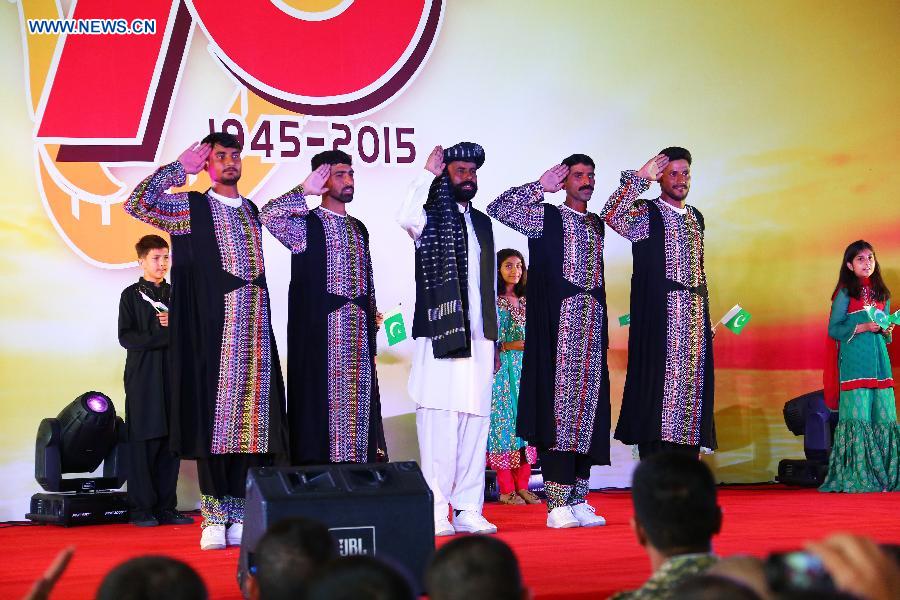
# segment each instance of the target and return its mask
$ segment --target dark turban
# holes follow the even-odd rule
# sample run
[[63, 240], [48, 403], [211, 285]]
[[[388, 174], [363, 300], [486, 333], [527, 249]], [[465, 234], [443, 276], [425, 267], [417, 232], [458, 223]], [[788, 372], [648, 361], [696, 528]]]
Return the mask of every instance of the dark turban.
[[444, 162], [448, 164], [454, 161], [459, 161], [472, 162], [476, 164], [476, 168], [480, 168], [485, 161], [485, 153], [483, 148], [478, 144], [471, 142], [460, 142], [453, 146], [444, 150]]

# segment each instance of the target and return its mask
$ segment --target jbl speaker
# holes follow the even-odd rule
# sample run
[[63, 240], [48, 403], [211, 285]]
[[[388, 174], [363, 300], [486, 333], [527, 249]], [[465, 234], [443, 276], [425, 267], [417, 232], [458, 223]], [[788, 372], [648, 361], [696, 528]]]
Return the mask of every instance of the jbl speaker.
[[417, 463], [411, 462], [324, 465], [304, 467], [256, 468], [250, 470], [247, 479], [243, 532], [237, 577], [242, 590], [249, 569], [254, 563], [254, 552], [257, 544], [269, 526], [289, 517], [303, 517], [316, 520], [326, 525], [336, 540], [340, 555], [368, 554], [383, 559], [405, 572], [418, 594], [424, 591], [423, 578], [425, 569], [434, 551], [434, 520], [433, 497]]

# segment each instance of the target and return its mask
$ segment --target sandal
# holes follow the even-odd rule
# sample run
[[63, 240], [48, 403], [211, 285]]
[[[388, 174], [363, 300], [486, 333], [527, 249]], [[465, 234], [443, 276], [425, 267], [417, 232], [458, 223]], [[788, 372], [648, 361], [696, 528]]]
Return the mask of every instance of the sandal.
[[499, 499], [500, 503], [511, 505], [523, 505], [527, 502], [522, 498], [515, 492], [511, 492], [507, 494], [500, 494]]
[[522, 489], [524, 490], [517, 490], [516, 494], [522, 499], [524, 503], [529, 504], [542, 504], [542, 501], [539, 497], [529, 490]]

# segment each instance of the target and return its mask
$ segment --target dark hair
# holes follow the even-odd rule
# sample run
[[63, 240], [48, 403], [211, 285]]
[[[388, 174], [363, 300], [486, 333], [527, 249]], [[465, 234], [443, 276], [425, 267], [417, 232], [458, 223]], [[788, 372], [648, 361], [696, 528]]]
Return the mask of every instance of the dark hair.
[[709, 468], [694, 456], [680, 453], [664, 452], [642, 460], [634, 472], [632, 483], [632, 499], [637, 523], [642, 528], [653, 547], [663, 552], [671, 550], [702, 552], [709, 551], [712, 536], [719, 532], [721, 524], [721, 511], [717, 503], [717, 495], [714, 478]]
[[561, 164], [571, 168], [572, 167], [578, 164], [583, 164], [595, 168], [595, 164], [593, 160], [589, 156], [585, 154], [575, 153], [562, 160]]
[[169, 245], [163, 237], [153, 234], [146, 235], [139, 239], [135, 246], [136, 253], [138, 258], [143, 258], [148, 254], [150, 250], [157, 249], [168, 249]]
[[279, 600], [299, 597], [306, 591], [310, 578], [326, 564], [337, 557], [337, 549], [333, 538], [324, 524], [310, 519], [297, 517], [283, 520], [276, 523], [269, 528], [258, 543], [254, 554], [255, 578], [260, 591], [260, 596], [269, 600]]
[[161, 556], [144, 556], [129, 560], [117, 566], [106, 575], [101, 583], [96, 596], [96, 600], [148, 600], [163, 598], [169, 600], [204, 600], [208, 597], [206, 588], [200, 576], [188, 565], [171, 557]]
[[498, 600], [517, 600], [523, 597], [524, 588], [517, 559], [508, 545], [496, 538], [485, 536], [467, 536], [453, 540], [440, 548], [435, 554], [426, 572], [425, 580], [429, 596], [432, 600], [473, 600], [483, 598]]
[[318, 153], [311, 158], [311, 167], [313, 171], [323, 164], [335, 165], [336, 164], [343, 164], [352, 165], [352, 159], [350, 155], [340, 150], [329, 150]]
[[209, 144], [211, 147], [217, 144], [225, 148], [237, 149], [238, 151], [242, 151], [243, 147], [239, 139], [233, 134], [225, 132], [215, 132], [209, 134], [201, 140], [201, 144]]
[[701, 574], [689, 577], [676, 586], [668, 597], [675, 600], [761, 600], [760, 596], [752, 588], [738, 581], [719, 575], [701, 573]]
[[518, 250], [507, 248], [497, 251], [497, 292], [499, 296], [506, 288], [506, 284], [501, 274], [501, 268], [504, 261], [513, 256], [518, 257], [522, 265], [522, 276], [520, 280], [514, 287], [514, 292], [517, 297], [523, 297], [526, 295], [527, 275], [527, 268], [524, 257]]
[[690, 153], [687, 149], [680, 147], [666, 147], [658, 153], [664, 155], [671, 161], [682, 160], [686, 160], [689, 165], [692, 163], [692, 158]]
[[305, 600], [413, 600], [414, 596], [410, 584], [396, 569], [375, 557], [364, 555], [356, 555], [337, 559], [331, 563], [316, 577], [311, 581]]
[[[857, 240], [849, 245], [845, 250], [839, 273], [838, 280], [832, 297], [833, 299], [841, 288], [846, 288], [850, 297], [859, 299], [862, 287], [858, 277], [847, 266], [847, 262], [852, 263], [856, 256], [863, 250], [869, 250], [875, 255], [874, 248], [867, 242], [863, 240]], [[891, 296], [890, 292], [883, 280], [878, 262], [876, 257], [874, 270], [869, 277], [871, 288], [876, 301], [887, 301]]]

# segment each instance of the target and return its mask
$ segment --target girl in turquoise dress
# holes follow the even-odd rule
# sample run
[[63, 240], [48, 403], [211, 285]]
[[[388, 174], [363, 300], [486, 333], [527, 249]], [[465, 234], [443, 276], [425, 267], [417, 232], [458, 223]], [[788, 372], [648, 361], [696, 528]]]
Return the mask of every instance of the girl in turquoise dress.
[[492, 390], [491, 418], [487, 452], [487, 465], [496, 471], [500, 493], [500, 502], [507, 504], [540, 504], [540, 499], [527, 489], [532, 466], [537, 460], [537, 450], [515, 435], [518, 402], [525, 334], [525, 291], [527, 272], [523, 257], [516, 249], [502, 249], [497, 254], [498, 276], [497, 284], [498, 334], [499, 357]]
[[897, 490], [900, 483], [900, 429], [898, 425], [891, 370], [886, 344], [890, 342], [893, 324], [884, 329], [875, 322], [869, 314], [876, 310], [890, 313], [890, 293], [883, 281], [872, 245], [860, 240], [849, 245], [844, 254], [838, 282], [833, 297], [828, 334], [839, 346], [836, 372], [826, 364], [826, 402], [839, 396], [839, 419], [834, 438], [827, 476], [820, 490], [835, 492], [874, 492]]

